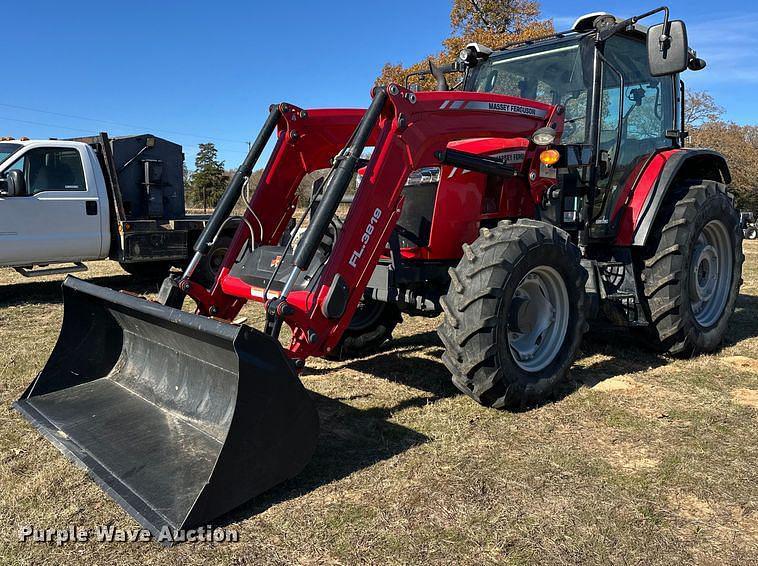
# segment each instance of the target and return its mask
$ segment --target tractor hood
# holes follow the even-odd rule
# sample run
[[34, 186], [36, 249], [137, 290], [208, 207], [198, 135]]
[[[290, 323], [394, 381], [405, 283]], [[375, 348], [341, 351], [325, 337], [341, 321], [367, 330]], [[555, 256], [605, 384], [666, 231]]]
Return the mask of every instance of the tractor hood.
[[[414, 93], [391, 84], [389, 88], [392, 113], [400, 126], [402, 141], [415, 148], [412, 163], [414, 169], [437, 166], [440, 162], [434, 155], [446, 147], [474, 153], [494, 153], [507, 150], [525, 148], [536, 131], [547, 126], [555, 130], [558, 138], [563, 134], [564, 114], [562, 107], [519, 97], [490, 93], [459, 91], [435, 91]], [[481, 149], [483, 144], [489, 149]], [[439, 147], [444, 138], [444, 145]], [[472, 145], [481, 146], [475, 149]]]

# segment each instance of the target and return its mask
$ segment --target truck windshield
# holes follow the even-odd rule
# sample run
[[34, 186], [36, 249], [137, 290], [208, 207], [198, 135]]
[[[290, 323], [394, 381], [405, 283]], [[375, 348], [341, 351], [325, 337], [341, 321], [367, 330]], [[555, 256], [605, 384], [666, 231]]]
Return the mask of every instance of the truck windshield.
[[23, 146], [21, 144], [5, 143], [0, 143], [0, 164], [2, 163], [10, 156]]
[[584, 79], [580, 45], [578, 40], [558, 44], [538, 50], [521, 50], [494, 55], [475, 68], [468, 90], [516, 96], [549, 104], [563, 104], [566, 109], [566, 124], [562, 143], [583, 143], [586, 138], [586, 115], [588, 103], [588, 90]]

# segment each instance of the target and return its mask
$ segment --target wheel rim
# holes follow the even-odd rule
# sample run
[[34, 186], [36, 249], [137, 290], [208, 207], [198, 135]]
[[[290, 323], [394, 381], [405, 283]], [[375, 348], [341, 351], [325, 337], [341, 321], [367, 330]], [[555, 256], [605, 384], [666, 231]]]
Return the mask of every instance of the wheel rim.
[[723, 313], [728, 299], [731, 282], [733, 263], [732, 242], [726, 227], [720, 220], [713, 220], [704, 227], [697, 239], [693, 248], [691, 262], [690, 293], [692, 312], [697, 322], [703, 327], [710, 327], [716, 324]]
[[541, 266], [531, 270], [521, 281], [514, 292], [508, 317], [508, 345], [515, 363], [522, 369], [529, 372], [537, 372], [548, 366], [557, 356], [564, 342], [567, 333], [569, 314], [569, 301], [568, 292], [563, 277], [553, 267]]

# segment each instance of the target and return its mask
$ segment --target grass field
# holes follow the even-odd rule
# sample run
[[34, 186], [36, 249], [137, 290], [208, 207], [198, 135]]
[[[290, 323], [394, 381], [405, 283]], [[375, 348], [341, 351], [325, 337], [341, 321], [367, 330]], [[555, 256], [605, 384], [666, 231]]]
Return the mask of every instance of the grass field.
[[[485, 410], [457, 392], [440, 361], [441, 347], [435, 335], [437, 320], [409, 319], [396, 330], [396, 340], [377, 355], [342, 363], [312, 360], [302, 380], [315, 395], [323, 427], [316, 456], [302, 474], [225, 518], [223, 526], [240, 531], [239, 543], [197, 543], [164, 548], [154, 542], [131, 544], [72, 543], [61, 546], [17, 542], [19, 525], [55, 528], [108, 524], [126, 528], [137, 524], [12, 410], [11, 405], [42, 366], [54, 344], [61, 323], [60, 279], [29, 281], [6, 269], [0, 276], [0, 564], [160, 564], [359, 563], [670, 564], [674, 563], [743, 564], [758, 562], [758, 244], [746, 243], [745, 283], [723, 349], [715, 355], [674, 361], [649, 353], [623, 331], [589, 333], [564, 395], [558, 401], [520, 413]], [[150, 295], [156, 288], [130, 279], [113, 263], [94, 263], [86, 276], [99, 284]]]

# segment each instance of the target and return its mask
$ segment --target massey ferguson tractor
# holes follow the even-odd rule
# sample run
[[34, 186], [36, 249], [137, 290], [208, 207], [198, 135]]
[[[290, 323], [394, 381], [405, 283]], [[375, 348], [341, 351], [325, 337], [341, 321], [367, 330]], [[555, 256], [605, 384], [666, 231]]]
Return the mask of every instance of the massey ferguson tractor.
[[[286, 103], [275, 105], [195, 246], [195, 256], [182, 275], [165, 280], [156, 302], [68, 277], [63, 285], [65, 311], [62, 332], [47, 364], [15, 405], [59, 449], [85, 468], [120, 505], [153, 532], [203, 525], [299, 472], [313, 454], [318, 434], [317, 410], [297, 376], [310, 356], [347, 357], [367, 351], [387, 340], [403, 316], [441, 316], [439, 330], [446, 365], [457, 388], [486, 407], [507, 408], [536, 404], [560, 390], [590, 322], [600, 319], [641, 332], [660, 350], [682, 357], [715, 350], [723, 337], [741, 285], [742, 239], [739, 215], [726, 188], [731, 179], [725, 158], [712, 150], [684, 148], [682, 72], [706, 66], [688, 46], [685, 25], [660, 8], [623, 21], [605, 13], [581, 17], [570, 31], [493, 49], [474, 43], [464, 49], [455, 63], [428, 69], [438, 88], [427, 92], [395, 84], [374, 88], [368, 109], [305, 109]], [[239, 224], [213, 284], [205, 287], [194, 270], [230, 221]], [[240, 219], [230, 214], [270, 136], [276, 136], [274, 149]], [[329, 171], [314, 184], [312, 205], [298, 219], [301, 237], [290, 237], [302, 178], [322, 168]], [[266, 319], [260, 330], [234, 321], [246, 301], [264, 304]], [[354, 178], [361, 176], [344, 220], [335, 214]], [[636, 22], [657, 13], [664, 21], [647, 29]], [[286, 348], [278, 340], [284, 324], [292, 331]], [[194, 303], [194, 313], [181, 310], [188, 296]]]

